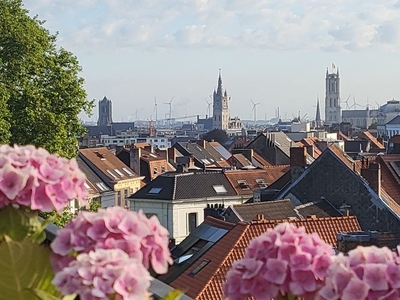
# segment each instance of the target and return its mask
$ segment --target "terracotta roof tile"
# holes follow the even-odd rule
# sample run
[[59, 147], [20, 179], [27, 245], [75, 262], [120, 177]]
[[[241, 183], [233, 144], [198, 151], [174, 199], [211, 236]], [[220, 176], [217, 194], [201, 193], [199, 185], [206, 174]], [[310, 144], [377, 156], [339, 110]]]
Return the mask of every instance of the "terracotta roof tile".
[[364, 134], [364, 135], [374, 146], [375, 147], [379, 149], [383, 150], [385, 149], [384, 145], [377, 140], [377, 138], [372, 135], [369, 131], [366, 131], [362, 133]]
[[105, 147], [98, 148], [94, 148], [80, 149], [79, 154], [85, 162], [89, 162], [95, 166], [99, 171], [110, 179], [110, 181], [115, 182], [123, 180], [132, 179], [139, 177], [133, 170], [128, 167], [117, 157]]
[[271, 163], [263, 157], [255, 150], [253, 148], [253, 158], [257, 161], [262, 165], [265, 167], [272, 166], [274, 165]]
[[[170, 284], [172, 287], [185, 290], [185, 294], [195, 299], [207, 300], [212, 299], [222, 299], [222, 284], [226, 278], [226, 274], [234, 261], [243, 258], [245, 250], [252, 239], [260, 235], [270, 228], [273, 228], [276, 224], [288, 221], [289, 220], [280, 220], [276, 221], [266, 220], [261, 220], [248, 223], [240, 222], [226, 234], [211, 248], [195, 262], [182, 274]], [[336, 237], [337, 233], [343, 232], [362, 231], [355, 216], [350, 217], [311, 218], [289, 221], [299, 227], [303, 225], [308, 233], [315, 232], [319, 234], [321, 238], [334, 247], [336, 247]], [[194, 276], [189, 275], [205, 258], [210, 262]]]
[[396, 168], [400, 173], [400, 169], [396, 167], [396, 164], [400, 165], [400, 154], [388, 154], [386, 155], [381, 155], [377, 156], [376, 160], [381, 166], [381, 174], [382, 178], [381, 182], [381, 186], [385, 191], [396, 203], [400, 204], [400, 174], [397, 173]]
[[[273, 166], [262, 169], [246, 170], [229, 170], [225, 172], [226, 176], [238, 195], [251, 195], [253, 192], [253, 190], [264, 188], [277, 180], [286, 173], [290, 167], [286, 165], [281, 165], [279, 166]], [[265, 186], [261, 183], [264, 182]]]

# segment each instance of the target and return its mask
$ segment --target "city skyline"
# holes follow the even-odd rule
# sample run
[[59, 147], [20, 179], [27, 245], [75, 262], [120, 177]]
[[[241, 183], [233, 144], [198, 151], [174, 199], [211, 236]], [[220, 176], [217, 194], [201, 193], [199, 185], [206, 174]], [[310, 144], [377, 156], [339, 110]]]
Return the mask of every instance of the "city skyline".
[[[397, 52], [400, 47], [400, 1], [376, 1], [372, 3], [339, 1], [335, 2], [304, 0], [301, 4], [290, 1], [225, 1], [213, 2], [204, 0], [183, 1], [97, 1], [91, 0], [68, 2], [44, 0], [25, 0], [25, 7], [41, 19], [48, 21], [43, 25], [53, 33], [59, 31], [58, 44], [76, 55], [82, 67], [89, 99], [101, 100], [105, 96], [113, 101], [113, 119], [117, 121], [135, 119], [136, 113], [142, 119], [154, 118], [154, 98], [158, 97], [158, 119], [164, 119], [170, 108], [166, 104], [173, 96], [172, 117], [200, 114], [204, 116], [207, 111], [207, 102], [217, 84], [218, 69], [222, 69], [223, 85], [230, 97], [230, 114], [239, 116], [243, 119], [252, 119], [252, 101], [262, 103], [257, 107], [258, 119], [273, 118], [276, 114], [276, 108], [280, 106], [280, 116], [290, 118], [300, 112], [314, 119], [317, 94], [321, 102], [321, 111], [324, 111], [326, 68], [333, 62], [340, 68], [342, 108], [346, 108], [345, 100], [349, 97], [349, 104], [353, 106], [353, 94], [356, 103], [375, 107], [393, 98], [400, 98], [397, 81], [400, 62]], [[91, 120], [96, 120], [98, 114], [96, 106]]]

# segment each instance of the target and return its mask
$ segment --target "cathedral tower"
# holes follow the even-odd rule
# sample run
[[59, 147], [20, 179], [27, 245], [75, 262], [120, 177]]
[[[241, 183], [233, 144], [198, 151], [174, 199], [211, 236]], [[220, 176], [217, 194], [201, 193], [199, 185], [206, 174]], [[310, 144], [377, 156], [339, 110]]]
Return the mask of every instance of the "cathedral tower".
[[[326, 86], [325, 109], [325, 124], [328, 125], [336, 124], [340, 124], [342, 120], [341, 118], [340, 95], [340, 84], [339, 69], [337, 69], [333, 63], [333, 70], [330, 75], [327, 68], [326, 75]], [[336, 73], [333, 71], [336, 70]]]
[[214, 89], [213, 98], [213, 128], [218, 129], [227, 130], [229, 126], [229, 116], [228, 99], [227, 90], [223, 91], [222, 85], [221, 70], [219, 70], [218, 86], [216, 92]]
[[99, 116], [97, 124], [99, 126], [110, 126], [113, 121], [112, 120], [112, 104], [111, 100], [110, 100], [105, 97], [98, 103], [99, 111]]

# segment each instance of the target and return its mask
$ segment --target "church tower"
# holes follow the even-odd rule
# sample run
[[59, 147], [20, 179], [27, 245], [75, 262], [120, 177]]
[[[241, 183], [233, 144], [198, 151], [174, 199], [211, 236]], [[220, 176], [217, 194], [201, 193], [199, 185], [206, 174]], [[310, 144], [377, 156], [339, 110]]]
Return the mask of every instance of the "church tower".
[[[340, 124], [342, 120], [341, 116], [340, 97], [340, 84], [339, 69], [337, 69], [333, 63], [333, 69], [332, 73], [329, 73], [327, 68], [326, 75], [326, 86], [325, 109], [325, 124], [330, 126], [333, 124]], [[337, 70], [335, 74], [334, 70]]]
[[112, 120], [112, 104], [111, 100], [110, 100], [105, 97], [98, 103], [99, 111], [99, 116], [97, 124], [99, 126], [110, 126], [113, 121]]
[[227, 90], [223, 91], [222, 85], [221, 70], [219, 70], [218, 86], [216, 92], [214, 89], [213, 98], [213, 128], [218, 129], [227, 130], [229, 126], [229, 116], [228, 99]]

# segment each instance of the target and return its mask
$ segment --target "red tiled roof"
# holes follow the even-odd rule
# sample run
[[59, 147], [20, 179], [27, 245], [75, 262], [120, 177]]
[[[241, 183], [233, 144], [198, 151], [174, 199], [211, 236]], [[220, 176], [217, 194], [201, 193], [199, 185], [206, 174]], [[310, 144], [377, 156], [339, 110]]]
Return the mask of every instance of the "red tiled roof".
[[352, 170], [358, 174], [360, 174], [361, 166], [361, 162], [359, 161], [354, 160], [343, 151], [335, 144], [331, 144], [328, 149], [332, 152], [344, 163]]
[[265, 167], [272, 166], [274, 165], [271, 163], [259, 154], [257, 151], [253, 149], [253, 158], [259, 162], [259, 163]]
[[[226, 176], [238, 195], [251, 195], [254, 190], [266, 187], [262, 185], [260, 181], [258, 182], [256, 181], [260, 179], [264, 180], [266, 185], [269, 185], [276, 181], [288, 171], [290, 167], [286, 165], [281, 165], [277, 166], [273, 166], [262, 169], [246, 170], [229, 170], [224, 172]], [[244, 181], [247, 186], [239, 184], [241, 180]]]
[[400, 154], [389, 154], [385, 155], [381, 155], [377, 156], [376, 160], [381, 166], [381, 186], [385, 191], [396, 203], [400, 205], [400, 177], [394, 168], [391, 163], [400, 162]]
[[364, 136], [375, 146], [373, 147], [383, 150], [385, 149], [384, 145], [377, 140], [377, 138], [372, 135], [369, 131], [365, 131], [364, 133], [363, 131]]
[[88, 148], [79, 150], [80, 154], [83, 156], [100, 171], [112, 181], [115, 182], [128, 179], [133, 179], [139, 177], [133, 170], [128, 167], [117, 157], [105, 147], [100, 147], [98, 148]]
[[[270, 228], [274, 228], [277, 223], [288, 222], [287, 220], [260, 220], [248, 223], [240, 222], [224, 236], [181, 275], [170, 284], [174, 288], [183, 289], [188, 296], [198, 300], [222, 299], [222, 285], [226, 278], [226, 274], [234, 261], [243, 258], [245, 250], [252, 239], [260, 235]], [[337, 233], [344, 232], [362, 231], [355, 216], [348, 217], [311, 218], [296, 220], [290, 220], [289, 222], [299, 227], [304, 226], [307, 233], [317, 232], [325, 242], [335, 247]], [[210, 262], [192, 278], [189, 274], [206, 258]]]

